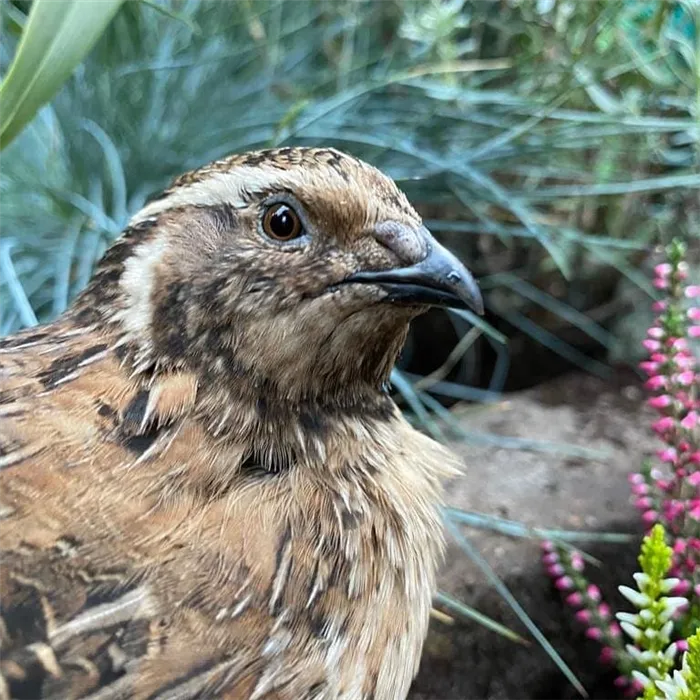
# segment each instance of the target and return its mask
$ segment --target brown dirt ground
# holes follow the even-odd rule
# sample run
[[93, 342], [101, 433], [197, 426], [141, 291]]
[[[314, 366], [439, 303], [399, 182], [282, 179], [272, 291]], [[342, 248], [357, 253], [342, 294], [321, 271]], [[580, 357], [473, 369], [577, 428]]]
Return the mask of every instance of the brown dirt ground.
[[[626, 475], [657, 447], [649, 426], [651, 415], [643, 406], [643, 392], [634, 374], [620, 371], [612, 384], [586, 375], [570, 375], [511, 396], [501, 404], [461, 411], [460, 418], [470, 431], [572, 444], [604, 452], [606, 456], [595, 459], [553, 453], [455, 445], [455, 450], [464, 457], [465, 473], [448, 486], [448, 502], [451, 506], [498, 515], [536, 526], [640, 533], [639, 520], [630, 502]], [[450, 625], [433, 619], [421, 667], [410, 696], [411, 700], [532, 699], [574, 698], [578, 695], [535, 641], [528, 647], [515, 644], [469, 621], [459, 619]], [[544, 574], [539, 563], [539, 544], [530, 540], [509, 538], [474, 529], [463, 530], [469, 536], [595, 698], [613, 698], [612, 673], [597, 663], [598, 645], [586, 639]], [[438, 583], [446, 591], [523, 634], [529, 636], [509, 608], [452, 541]], [[601, 569], [589, 571], [590, 577], [601, 585], [612, 605], [626, 609], [616, 592], [617, 584], [628, 583], [634, 570], [638, 542], [631, 545], [589, 545], [585, 549], [603, 561]]]

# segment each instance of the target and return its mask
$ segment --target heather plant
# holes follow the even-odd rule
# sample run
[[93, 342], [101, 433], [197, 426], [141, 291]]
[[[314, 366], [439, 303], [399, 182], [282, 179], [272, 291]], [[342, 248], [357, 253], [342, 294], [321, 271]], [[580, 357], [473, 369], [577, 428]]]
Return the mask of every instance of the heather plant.
[[[642, 571], [634, 575], [636, 587], [620, 586], [619, 591], [638, 611], [612, 613], [610, 605], [603, 601], [600, 589], [586, 578], [583, 553], [555, 542], [544, 541], [543, 565], [585, 628], [585, 636], [601, 643], [601, 662], [615, 665], [620, 673], [615, 683], [630, 695], [639, 695], [646, 700], [657, 698], [697, 698], [697, 671], [700, 654], [700, 521], [700, 405], [693, 340], [700, 337], [700, 309], [691, 304], [700, 296], [700, 286], [687, 285], [686, 244], [676, 239], [665, 249], [666, 261], [656, 266], [653, 284], [663, 297], [652, 304], [656, 317], [642, 344], [650, 356], [640, 364], [647, 377], [648, 403], [658, 414], [651, 427], [664, 445], [656, 451], [656, 459], [629, 476], [632, 497], [648, 533], [643, 540], [639, 560]], [[690, 652], [680, 662], [679, 653], [691, 648]]]

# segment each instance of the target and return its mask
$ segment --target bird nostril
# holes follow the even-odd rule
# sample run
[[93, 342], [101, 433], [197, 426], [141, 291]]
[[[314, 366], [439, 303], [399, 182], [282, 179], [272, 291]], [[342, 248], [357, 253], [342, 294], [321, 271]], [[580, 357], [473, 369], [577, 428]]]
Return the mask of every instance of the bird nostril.
[[459, 282], [461, 278], [460, 279], [460, 274], [453, 270], [453, 271], [449, 272], [447, 276], [447, 280], [452, 283], [455, 284]]
[[415, 264], [425, 257], [427, 253], [427, 240], [423, 232], [423, 227], [417, 227], [396, 221], [385, 221], [376, 225], [373, 232], [374, 238], [395, 255], [404, 263]]

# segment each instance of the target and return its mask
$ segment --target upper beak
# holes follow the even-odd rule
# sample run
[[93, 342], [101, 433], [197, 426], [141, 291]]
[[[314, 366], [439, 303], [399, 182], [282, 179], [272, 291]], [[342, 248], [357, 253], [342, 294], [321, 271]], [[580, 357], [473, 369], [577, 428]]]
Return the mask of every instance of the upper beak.
[[406, 267], [375, 271], [359, 271], [348, 277], [344, 282], [375, 284], [387, 291], [386, 301], [397, 303], [473, 309], [477, 314], [483, 314], [484, 310], [482, 297], [476, 281], [472, 275], [454, 255], [438, 243], [424, 228], [426, 236], [423, 242], [427, 253], [419, 262]]

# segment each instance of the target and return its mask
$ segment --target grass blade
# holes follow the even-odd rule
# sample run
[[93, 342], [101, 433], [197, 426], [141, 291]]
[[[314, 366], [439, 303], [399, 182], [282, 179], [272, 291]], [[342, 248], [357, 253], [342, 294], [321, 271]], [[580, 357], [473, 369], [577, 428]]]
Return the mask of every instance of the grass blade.
[[462, 524], [481, 529], [487, 529], [511, 537], [535, 539], [554, 539], [569, 542], [603, 542], [621, 544], [627, 543], [634, 539], [632, 535], [623, 533], [605, 532], [577, 531], [535, 527], [531, 527], [519, 522], [487, 514], [452, 508], [444, 508], [447, 517]]
[[434, 597], [435, 602], [448, 609], [476, 622], [481, 625], [514, 642], [526, 645], [531, 644], [521, 636], [511, 629], [444, 592], [437, 592]]
[[19, 279], [11, 258], [10, 253], [13, 243], [14, 242], [5, 240], [0, 247], [0, 269], [21, 320], [25, 326], [34, 326], [39, 323], [35, 314]]
[[38, 110], [56, 94], [65, 81], [90, 50], [121, 5], [124, 0], [34, 0], [16, 55], [0, 88], [0, 148], [4, 148], [34, 116]]

